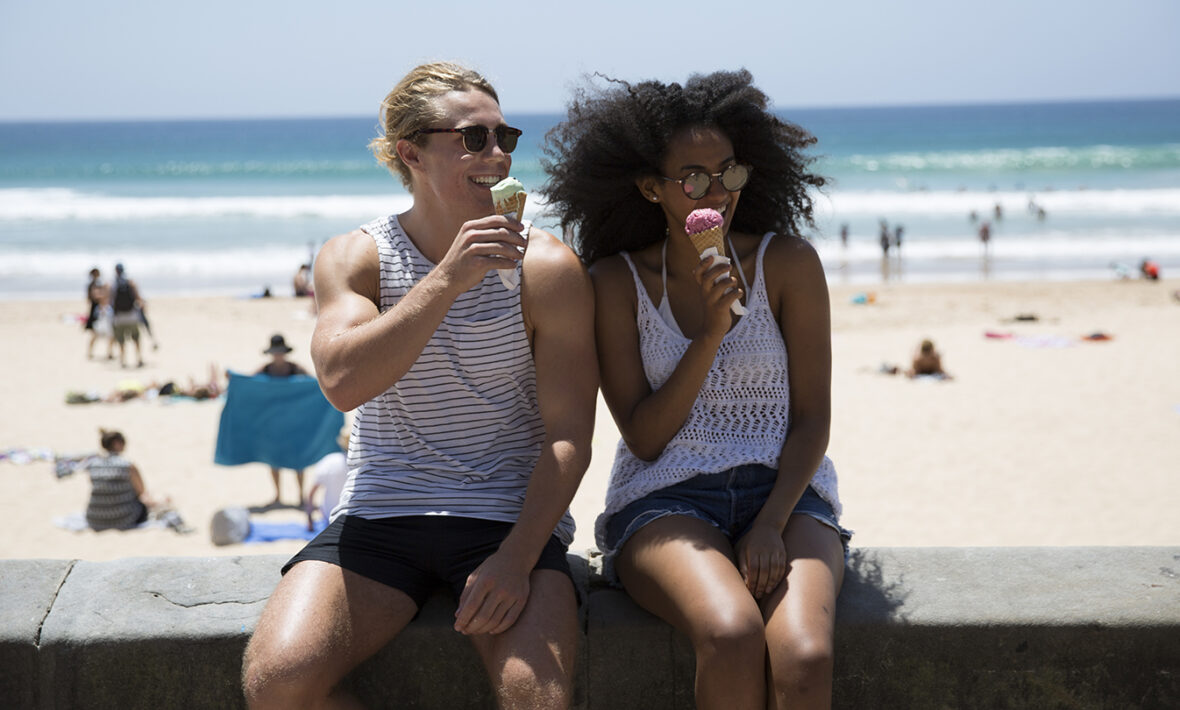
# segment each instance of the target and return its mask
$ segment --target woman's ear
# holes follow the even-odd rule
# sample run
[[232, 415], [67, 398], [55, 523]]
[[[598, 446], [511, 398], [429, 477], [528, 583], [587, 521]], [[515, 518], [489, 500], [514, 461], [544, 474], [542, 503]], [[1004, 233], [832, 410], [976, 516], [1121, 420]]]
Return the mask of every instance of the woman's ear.
[[656, 189], [656, 178], [650, 176], [646, 176], [637, 179], [635, 182], [638, 189], [645, 200], [655, 203], [659, 202], [659, 195]]

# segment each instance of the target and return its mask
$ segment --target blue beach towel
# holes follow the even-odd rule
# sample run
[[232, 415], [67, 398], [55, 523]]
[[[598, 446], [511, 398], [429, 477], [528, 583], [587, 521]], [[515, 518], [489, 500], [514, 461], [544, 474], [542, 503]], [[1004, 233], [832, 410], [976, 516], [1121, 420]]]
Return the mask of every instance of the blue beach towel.
[[291, 539], [300, 540], [311, 540], [326, 527], [326, 520], [317, 520], [312, 530], [308, 531], [306, 523], [288, 522], [262, 522], [251, 519], [249, 532], [243, 543], [260, 543]]
[[262, 375], [246, 376], [230, 371], [225, 403], [220, 419], [214, 463], [227, 466], [258, 462], [278, 468], [301, 469], [311, 466], [328, 454], [339, 451], [337, 438], [344, 422], [344, 415], [327, 401], [314, 377], [302, 375], [281, 378]]

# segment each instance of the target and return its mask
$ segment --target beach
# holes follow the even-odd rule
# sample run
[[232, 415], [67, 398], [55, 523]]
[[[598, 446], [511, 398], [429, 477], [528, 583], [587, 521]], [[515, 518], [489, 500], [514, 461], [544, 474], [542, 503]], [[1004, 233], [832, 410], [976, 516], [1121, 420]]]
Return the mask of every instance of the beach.
[[[1180, 373], [1180, 302], [1172, 295], [1180, 280], [1009, 281], [840, 283], [832, 278], [833, 417], [829, 453], [839, 473], [844, 525], [855, 531], [853, 546], [1001, 546], [1180, 545]], [[210, 519], [220, 508], [263, 506], [274, 498], [268, 467], [259, 463], [226, 468], [212, 463], [222, 400], [137, 399], [121, 403], [66, 404], [69, 391], [111, 392], [126, 380], [151, 383], [205, 381], [211, 368], [251, 373], [261, 367], [271, 334], [282, 333], [295, 349], [290, 358], [310, 369], [309, 340], [315, 323], [307, 299], [146, 295], [157, 349], [145, 338], [144, 368], [121, 369], [100, 344], [90, 361], [78, 316], [84, 303], [59, 300], [8, 300], [0, 310], [0, 340], [4, 345], [0, 450], [31, 454], [34, 461], [1, 460], [0, 557], [109, 560], [137, 556], [291, 554], [304, 544], [299, 539], [218, 547], [210, 540]], [[84, 511], [90, 486], [85, 472], [58, 478], [52, 461], [37, 456], [76, 456], [98, 451], [99, 427], [122, 430], [127, 439], [126, 455], [138, 466], [150, 491], [168, 495], [193, 532], [183, 535], [162, 527], [118, 532], [69, 531], [53, 521]], [[593, 462], [571, 507], [579, 526], [572, 550], [583, 551], [593, 546], [593, 521], [601, 507], [618, 433], [600, 400], [595, 431]], [[915, 347], [924, 337], [934, 341], [953, 380], [929, 381], [882, 373], [882, 364], [905, 368]], [[290, 506], [254, 515], [256, 522], [299, 522], [304, 514]], [[283, 499], [294, 503], [294, 475], [283, 472]]]

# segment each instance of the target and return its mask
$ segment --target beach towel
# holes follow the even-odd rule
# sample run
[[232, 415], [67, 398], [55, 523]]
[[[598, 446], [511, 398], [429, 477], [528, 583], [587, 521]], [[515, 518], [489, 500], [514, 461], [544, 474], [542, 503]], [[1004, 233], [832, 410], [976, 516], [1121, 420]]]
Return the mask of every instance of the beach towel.
[[249, 544], [291, 539], [296, 540], [310, 540], [325, 528], [327, 523], [323, 520], [317, 521], [312, 530], [308, 530], [306, 522], [265, 522], [251, 519], [249, 532], [243, 542]]
[[264, 375], [246, 376], [231, 371], [220, 421], [214, 460], [216, 464], [229, 466], [258, 462], [277, 468], [302, 469], [311, 466], [328, 454], [339, 451], [337, 438], [344, 422], [344, 415], [330, 404], [323, 395], [314, 376], [299, 375], [283, 378]]

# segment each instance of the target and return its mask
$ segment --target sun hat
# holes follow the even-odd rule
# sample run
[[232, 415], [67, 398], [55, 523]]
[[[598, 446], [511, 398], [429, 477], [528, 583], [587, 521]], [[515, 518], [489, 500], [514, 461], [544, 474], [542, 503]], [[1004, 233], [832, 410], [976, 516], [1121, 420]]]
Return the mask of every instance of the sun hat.
[[276, 334], [271, 337], [269, 348], [263, 351], [263, 354], [275, 354], [280, 353], [284, 354], [290, 352], [294, 349], [286, 345], [284, 337], [280, 334]]

